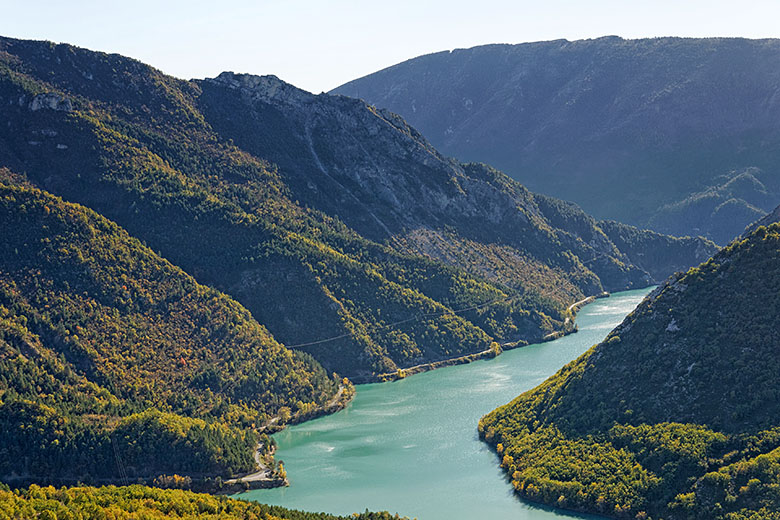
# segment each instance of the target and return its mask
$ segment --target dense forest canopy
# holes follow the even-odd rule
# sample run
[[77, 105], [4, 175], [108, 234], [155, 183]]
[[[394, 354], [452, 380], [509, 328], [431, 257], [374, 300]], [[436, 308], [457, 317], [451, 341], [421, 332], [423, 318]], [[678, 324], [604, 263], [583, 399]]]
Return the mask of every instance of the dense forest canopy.
[[186, 491], [159, 489], [136, 485], [124, 487], [109, 486], [100, 488], [84, 487], [63, 488], [41, 487], [33, 485], [29, 489], [14, 493], [0, 487], [0, 519], [7, 520], [22, 518], [39, 518], [43, 520], [67, 520], [79, 518], [101, 518], [121, 520], [171, 520], [175, 519], [226, 520], [400, 520], [398, 516], [383, 512], [367, 512], [344, 516], [306, 512], [204, 494], [199, 494]]
[[517, 491], [528, 498], [575, 509], [605, 513], [620, 518], [722, 518], [730, 520], [776, 518], [780, 507], [780, 433], [779, 338], [776, 324], [780, 318], [780, 224], [758, 227], [744, 239], [738, 240], [706, 262], [676, 276], [658, 288], [603, 341], [536, 388], [482, 418], [480, 435], [497, 449]]
[[700, 239], [670, 241], [673, 260], [659, 267], [619, 249], [593, 219], [574, 206], [534, 195], [516, 182], [483, 164], [461, 164], [439, 154], [419, 133], [395, 115], [342, 96], [314, 96], [273, 78], [225, 73], [211, 80], [179, 81], [133, 59], [66, 46], [4, 38], [0, 40], [0, 112], [7, 123], [0, 128], [0, 162], [35, 186], [99, 212], [197, 279], [234, 297], [279, 341], [310, 353], [330, 372], [367, 379], [408, 366], [486, 351], [492, 343], [535, 341], [566, 328], [568, 305], [589, 295], [650, 284], [659, 271], [687, 268], [714, 252], [716, 246]]
[[129, 477], [152, 478], [163, 473], [226, 476], [253, 470], [258, 428], [283, 408], [301, 414], [323, 405], [336, 393], [337, 385], [314, 359], [282, 347], [246, 310], [225, 294], [204, 286], [127, 234], [123, 229], [90, 210], [33, 188], [0, 183], [0, 237], [5, 251], [0, 257], [0, 419], [3, 440], [0, 450], [0, 476], [35, 481]]

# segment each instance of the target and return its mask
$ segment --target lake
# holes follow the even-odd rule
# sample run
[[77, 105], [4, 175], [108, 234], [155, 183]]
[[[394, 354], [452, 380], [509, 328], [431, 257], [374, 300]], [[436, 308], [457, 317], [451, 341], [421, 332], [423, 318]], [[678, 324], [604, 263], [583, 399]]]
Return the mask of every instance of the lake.
[[541, 382], [605, 337], [650, 292], [649, 288], [617, 293], [606, 299], [599, 299], [583, 308], [577, 316], [579, 332], [557, 340], [508, 351], [494, 359], [435, 370], [392, 383], [359, 385], [353, 402], [342, 412], [288, 428], [274, 436], [278, 444], [277, 459], [284, 461], [291, 487], [250, 491], [236, 497], [298, 509], [344, 514], [368, 510], [385, 510], [421, 520], [491, 519], [496, 520], [548, 520], [566, 518], [597, 518], [548, 508], [519, 500], [500, 468], [497, 455], [478, 439], [477, 424], [480, 417]]

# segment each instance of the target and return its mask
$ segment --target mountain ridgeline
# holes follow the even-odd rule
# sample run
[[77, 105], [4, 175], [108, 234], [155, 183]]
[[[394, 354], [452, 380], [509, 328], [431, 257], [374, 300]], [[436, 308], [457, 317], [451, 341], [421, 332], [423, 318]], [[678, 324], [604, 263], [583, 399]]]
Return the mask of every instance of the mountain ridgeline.
[[[676, 249], [674, 261], [660, 266], [652, 256], [621, 250], [592, 218], [575, 206], [536, 195], [494, 169], [481, 164], [462, 164], [441, 155], [416, 131], [395, 115], [342, 96], [312, 95], [273, 78], [225, 73], [211, 80], [179, 81], [135, 60], [62, 45], [0, 38], [0, 113], [7, 123], [0, 128], [0, 163], [31, 184], [104, 215], [199, 281], [233, 296], [280, 342], [313, 355], [328, 371], [366, 380], [413, 365], [493, 350], [500, 344], [534, 341], [570, 326], [568, 305], [588, 295], [649, 284], [667, 269], [685, 269], [715, 252], [715, 245], [700, 239], [659, 241]], [[633, 230], [632, 249], [648, 243], [646, 231]]]
[[401, 115], [422, 132], [442, 152], [463, 160], [488, 162], [534, 190], [573, 201], [598, 218], [611, 219], [676, 235], [704, 235], [724, 245], [780, 202], [777, 166], [780, 161], [780, 40], [658, 38], [634, 40], [608, 37], [570, 42], [563, 40], [513, 45], [489, 45], [436, 53], [415, 58], [343, 85], [332, 92], [357, 97]]
[[517, 491], [532, 499], [580, 510], [599, 512], [618, 518], [713, 519], [780, 519], [780, 396], [777, 323], [780, 318], [780, 224], [758, 227], [696, 268], [677, 275], [651, 293], [606, 339], [539, 386], [480, 420], [480, 435], [497, 449]]

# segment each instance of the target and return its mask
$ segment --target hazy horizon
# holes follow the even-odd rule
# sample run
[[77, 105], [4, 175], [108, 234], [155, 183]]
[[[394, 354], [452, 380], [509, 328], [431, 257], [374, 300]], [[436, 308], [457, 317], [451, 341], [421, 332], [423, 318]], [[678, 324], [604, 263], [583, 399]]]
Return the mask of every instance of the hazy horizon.
[[770, 38], [780, 36], [780, 31], [774, 23], [780, 7], [767, 0], [740, 3], [694, 0], [682, 3], [668, 0], [631, 2], [607, 0], [585, 3], [566, 0], [554, 0], [543, 4], [525, 1], [488, 0], [480, 3], [478, 10], [470, 2], [415, 2], [404, 0], [392, 4], [340, 0], [326, 3], [309, 0], [286, 3], [237, 1], [215, 7], [212, 2], [175, 0], [161, 4], [147, 0], [111, 5], [93, 0], [83, 0], [65, 3], [43, 0], [32, 10], [26, 2], [14, 0], [3, 2], [4, 15], [0, 23], [0, 35], [65, 43], [100, 51], [118, 53], [135, 58], [182, 79], [213, 77], [226, 70], [262, 75], [271, 74], [311, 92], [328, 91], [344, 83], [420, 55], [488, 44], [512, 44], [563, 39], [578, 40], [614, 35], [629, 39], [672, 36]]

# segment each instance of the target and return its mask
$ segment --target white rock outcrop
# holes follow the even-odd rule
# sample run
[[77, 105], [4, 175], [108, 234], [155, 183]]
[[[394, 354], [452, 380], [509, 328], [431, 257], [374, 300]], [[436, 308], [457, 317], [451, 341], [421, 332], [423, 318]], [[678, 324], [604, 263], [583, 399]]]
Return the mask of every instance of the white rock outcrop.
[[67, 98], [61, 95], [54, 93], [43, 93], [35, 96], [29, 104], [29, 108], [32, 112], [44, 109], [69, 112], [73, 111], [72, 102]]

